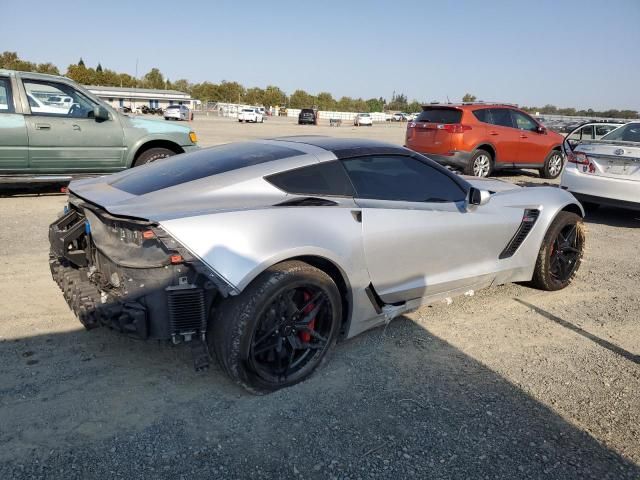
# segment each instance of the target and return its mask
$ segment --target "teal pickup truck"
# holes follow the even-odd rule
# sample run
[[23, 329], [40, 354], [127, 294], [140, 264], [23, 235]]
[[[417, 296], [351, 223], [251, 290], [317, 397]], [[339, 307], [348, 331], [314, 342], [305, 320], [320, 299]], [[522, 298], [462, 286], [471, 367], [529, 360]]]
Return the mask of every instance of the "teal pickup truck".
[[119, 171], [173, 155], [197, 149], [197, 136], [189, 127], [157, 120], [149, 120], [121, 114], [76, 83], [64, 77], [0, 69], [0, 183], [45, 182], [65, 182], [77, 177], [106, 174]]

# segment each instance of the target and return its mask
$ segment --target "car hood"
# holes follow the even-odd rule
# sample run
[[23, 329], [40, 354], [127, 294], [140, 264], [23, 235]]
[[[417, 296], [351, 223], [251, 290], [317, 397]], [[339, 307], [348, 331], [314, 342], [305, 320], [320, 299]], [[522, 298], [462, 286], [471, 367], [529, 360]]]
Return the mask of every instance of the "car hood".
[[480, 178], [472, 176], [461, 176], [474, 187], [483, 190], [488, 190], [492, 192], [500, 192], [510, 190], [518, 189], [523, 188], [512, 183], [496, 179], [488, 178]]
[[170, 123], [160, 119], [156, 120], [121, 115], [125, 123], [131, 128], [144, 130], [148, 134], [160, 134], [177, 133], [182, 134], [188, 137], [188, 135], [191, 130], [189, 126], [180, 125], [172, 122]]

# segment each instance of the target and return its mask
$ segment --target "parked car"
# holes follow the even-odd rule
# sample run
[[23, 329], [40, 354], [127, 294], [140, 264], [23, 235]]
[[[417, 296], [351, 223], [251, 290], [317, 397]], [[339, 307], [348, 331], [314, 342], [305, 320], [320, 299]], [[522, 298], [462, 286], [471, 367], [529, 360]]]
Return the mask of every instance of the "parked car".
[[392, 115], [391, 119], [392, 121], [401, 122], [405, 122], [409, 121], [410, 117], [409, 114], [402, 112], [398, 113], [396, 113]]
[[417, 119], [407, 125], [405, 146], [426, 155], [442, 164], [461, 169], [467, 174], [486, 178], [495, 170], [511, 168], [528, 168], [537, 169], [542, 177], [551, 179], [559, 176], [563, 167], [562, 143], [564, 138], [541, 125], [525, 112], [513, 106], [500, 104], [425, 105]]
[[209, 348], [230, 377], [253, 393], [269, 392], [304, 380], [321, 364], [338, 339], [348, 338], [423, 305], [492, 285], [528, 281], [541, 290], [560, 290], [570, 284], [580, 264], [584, 242], [581, 206], [571, 194], [555, 187], [524, 188], [497, 180], [465, 178], [406, 148], [375, 141], [314, 136], [298, 136], [224, 145], [170, 158], [142, 169], [70, 183], [68, 211], [50, 226], [51, 271], [72, 309], [87, 328], [105, 325], [139, 338], [191, 342], [195, 367], [207, 366]]
[[298, 123], [299, 125], [306, 124], [316, 124], [316, 112], [312, 109], [302, 109], [298, 117]]
[[570, 191], [588, 210], [604, 205], [640, 210], [640, 122], [632, 122], [618, 127], [598, 140], [581, 138], [576, 144], [570, 141], [572, 134], [568, 135], [564, 145], [567, 156], [567, 165], [561, 177], [561, 188]]
[[[196, 135], [188, 126], [171, 126], [155, 121], [123, 115], [71, 80], [57, 76], [5, 70], [0, 70], [0, 98], [7, 99], [7, 107], [0, 110], [0, 183], [62, 181], [68, 181], [75, 176], [95, 175], [116, 172], [161, 158], [197, 149]], [[73, 100], [70, 108], [45, 105], [37, 97], [44, 94], [51, 96], [69, 97]]]
[[192, 120], [192, 113], [190, 109], [185, 105], [169, 105], [164, 111], [163, 115], [164, 115], [165, 120], [179, 120], [188, 121]]
[[565, 138], [573, 147], [584, 140], [598, 140], [600, 139], [610, 132], [623, 125], [623, 122], [585, 122], [569, 132]]
[[354, 126], [360, 126], [364, 125], [371, 126], [373, 125], [373, 121], [371, 115], [368, 113], [360, 113], [355, 116], [354, 121]]
[[238, 121], [241, 122], [264, 123], [264, 117], [262, 113], [258, 109], [254, 108], [243, 108], [238, 115]]

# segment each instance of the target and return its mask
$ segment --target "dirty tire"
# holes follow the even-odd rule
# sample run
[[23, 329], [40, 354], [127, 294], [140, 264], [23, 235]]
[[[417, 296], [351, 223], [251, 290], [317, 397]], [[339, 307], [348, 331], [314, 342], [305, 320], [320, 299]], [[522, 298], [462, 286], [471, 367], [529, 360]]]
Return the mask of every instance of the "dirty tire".
[[172, 156], [176, 154], [174, 151], [164, 148], [152, 148], [145, 151], [135, 160], [135, 167], [156, 161], [156, 160]]
[[[533, 287], [543, 290], [552, 291], [563, 289], [571, 283], [579, 268], [583, 256], [585, 239], [585, 228], [581, 217], [573, 213], [561, 211], [553, 221], [545, 235], [538, 254], [533, 277], [530, 283]], [[571, 236], [575, 231], [575, 240], [570, 248], [567, 244], [561, 250], [567, 249], [567, 254], [575, 255], [575, 259], [571, 261], [562, 261], [558, 259], [560, 239]], [[558, 264], [567, 267], [566, 275], [558, 275], [557, 270]]]
[[540, 171], [540, 177], [547, 179], [554, 179], [558, 177], [561, 173], [564, 166], [564, 160], [561, 152], [556, 150], [552, 150], [548, 155], [544, 163], [544, 167]]
[[491, 154], [485, 150], [478, 149], [472, 155], [464, 169], [464, 174], [479, 177], [486, 177], [490, 176], [493, 170], [493, 159]]
[[[339, 290], [331, 278], [324, 272], [301, 261], [287, 261], [271, 267], [261, 274], [239, 295], [223, 299], [213, 313], [208, 335], [209, 348], [214, 351], [221, 366], [231, 379], [250, 392], [256, 394], [264, 394], [293, 385], [308, 378], [325, 360], [336, 342], [342, 315], [342, 304]], [[254, 338], [259, 333], [264, 337], [266, 320], [283, 294], [293, 291], [297, 292], [308, 287], [320, 293], [324, 300], [319, 323], [324, 329], [317, 328], [321, 332], [326, 332], [323, 349], [309, 350], [309, 360], [303, 364], [301, 369], [284, 376], [280, 373], [268, 375], [261, 372], [262, 365], [257, 364], [253, 344], [260, 341]], [[274, 334], [268, 338], [270, 343], [277, 340], [278, 335]], [[292, 333], [297, 340], [300, 333]], [[290, 344], [286, 343], [286, 347], [291, 348]]]

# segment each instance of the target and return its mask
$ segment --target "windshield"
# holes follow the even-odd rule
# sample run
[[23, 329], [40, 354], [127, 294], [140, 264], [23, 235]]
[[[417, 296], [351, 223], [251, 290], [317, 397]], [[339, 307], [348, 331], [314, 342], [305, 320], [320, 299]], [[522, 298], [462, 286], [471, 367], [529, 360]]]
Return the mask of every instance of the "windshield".
[[243, 109], [242, 112], [253, 113], [254, 113], [254, 110], [252, 109]]
[[167, 110], [172, 109], [180, 109], [180, 106], [178, 105], [172, 105], [167, 107]]
[[636, 122], [627, 124], [616, 129], [606, 135], [602, 137], [602, 140], [614, 140], [623, 141], [640, 142], [640, 122]]

